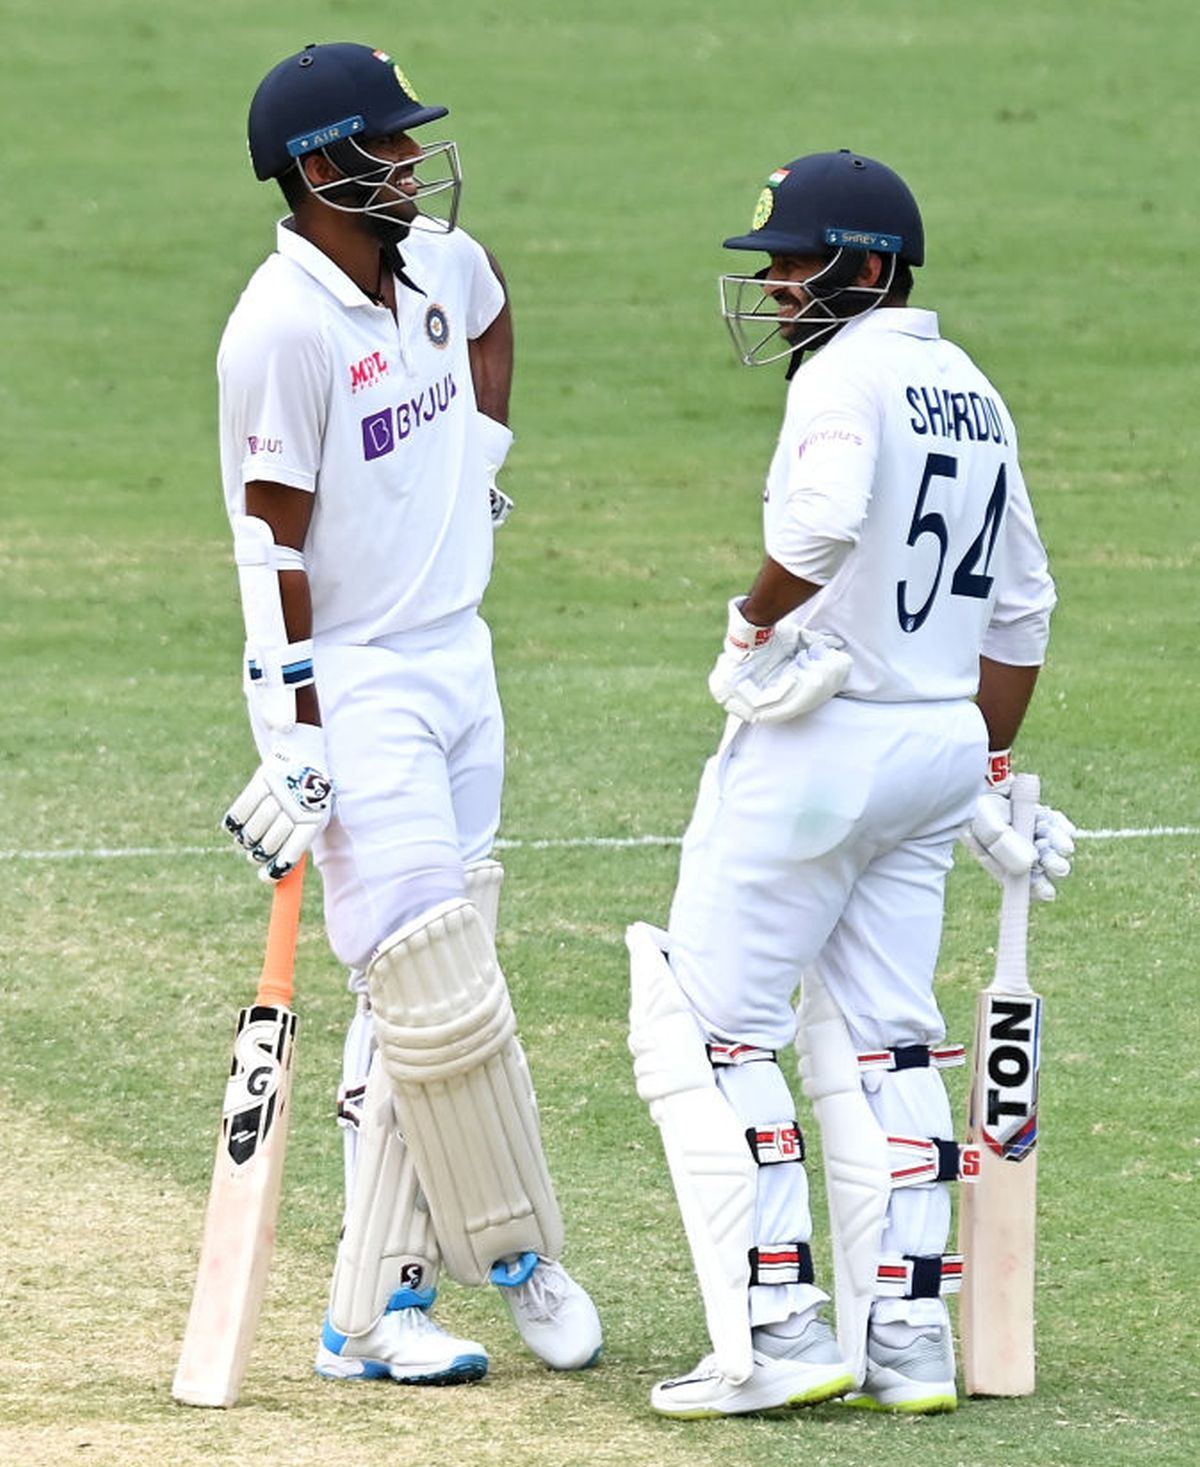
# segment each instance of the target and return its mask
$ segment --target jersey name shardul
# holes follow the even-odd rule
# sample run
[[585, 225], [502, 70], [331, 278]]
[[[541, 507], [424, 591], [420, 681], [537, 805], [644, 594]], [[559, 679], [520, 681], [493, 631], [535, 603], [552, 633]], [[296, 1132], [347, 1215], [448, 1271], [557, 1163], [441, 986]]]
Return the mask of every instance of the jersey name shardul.
[[910, 421], [913, 431], [920, 435], [930, 434], [960, 441], [965, 438], [974, 441], [1007, 444], [1008, 440], [998, 406], [992, 396], [974, 391], [952, 391], [946, 388], [909, 385], [904, 395], [914, 411]]

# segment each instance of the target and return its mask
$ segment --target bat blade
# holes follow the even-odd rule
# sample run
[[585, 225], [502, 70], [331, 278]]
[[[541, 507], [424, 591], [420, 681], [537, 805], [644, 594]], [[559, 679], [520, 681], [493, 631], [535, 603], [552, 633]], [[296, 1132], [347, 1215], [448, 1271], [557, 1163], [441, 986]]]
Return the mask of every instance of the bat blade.
[[[1026, 954], [1029, 896], [1027, 877], [1007, 880], [1001, 912], [995, 980], [978, 996], [966, 1143], [979, 1149], [976, 1182], [963, 1188], [960, 1206], [960, 1227], [964, 1272], [960, 1303], [960, 1332], [966, 1389], [970, 1395], [1017, 1396], [1032, 1394], [1035, 1384], [1034, 1311], [1038, 1117], [1042, 1000], [1029, 986]], [[1030, 836], [1039, 791], [1035, 776], [1018, 775], [1013, 795], [1013, 827]]]
[[172, 1390], [175, 1400], [193, 1406], [228, 1407], [236, 1403], [255, 1335], [273, 1251], [289, 1122], [297, 1020], [289, 1005], [303, 871], [302, 865], [277, 885], [258, 1000], [239, 1013], [206, 1212], [196, 1282]]

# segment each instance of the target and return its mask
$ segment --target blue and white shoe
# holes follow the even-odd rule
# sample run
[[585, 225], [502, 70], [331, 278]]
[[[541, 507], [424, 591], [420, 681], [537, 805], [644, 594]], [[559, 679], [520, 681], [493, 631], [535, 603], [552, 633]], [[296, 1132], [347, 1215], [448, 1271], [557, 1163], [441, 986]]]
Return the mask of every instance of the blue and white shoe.
[[482, 1344], [452, 1336], [432, 1319], [429, 1312], [435, 1290], [400, 1289], [392, 1297], [379, 1321], [366, 1333], [349, 1336], [338, 1332], [326, 1316], [314, 1364], [317, 1374], [332, 1379], [391, 1380], [405, 1385], [450, 1385], [482, 1380], [488, 1369], [488, 1356]]
[[597, 1311], [588, 1293], [569, 1276], [561, 1264], [529, 1251], [512, 1261], [501, 1261], [492, 1268], [490, 1277], [508, 1304], [518, 1331], [526, 1346], [553, 1370], [573, 1370], [586, 1368], [598, 1362], [602, 1346], [602, 1331]]

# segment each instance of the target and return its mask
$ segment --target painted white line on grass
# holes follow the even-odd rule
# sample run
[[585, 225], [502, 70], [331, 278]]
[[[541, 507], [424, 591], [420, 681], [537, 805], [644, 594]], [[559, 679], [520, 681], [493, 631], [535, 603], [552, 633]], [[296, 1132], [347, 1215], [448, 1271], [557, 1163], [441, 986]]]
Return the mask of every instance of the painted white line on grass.
[[[0, 862], [41, 862], [75, 860], [103, 861], [125, 859], [173, 859], [181, 857], [241, 856], [232, 845], [197, 845], [172, 847], [114, 847], [0, 850]], [[591, 836], [570, 838], [499, 838], [495, 843], [496, 850], [622, 849], [679, 846], [680, 836], [644, 835], [628, 837]], [[1081, 829], [1076, 831], [1077, 837], [1084, 840], [1118, 840], [1200, 836], [1200, 826], [1160, 826], [1134, 828]]]

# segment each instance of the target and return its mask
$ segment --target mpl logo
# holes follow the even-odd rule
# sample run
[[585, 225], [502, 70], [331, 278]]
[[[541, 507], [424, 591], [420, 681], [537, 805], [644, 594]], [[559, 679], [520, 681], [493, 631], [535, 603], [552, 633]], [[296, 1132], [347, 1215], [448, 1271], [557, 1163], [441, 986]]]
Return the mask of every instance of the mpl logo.
[[376, 351], [369, 354], [356, 363], [352, 363], [349, 368], [351, 392], [355, 394], [380, 382], [387, 376], [389, 369], [388, 361], [381, 352]]

